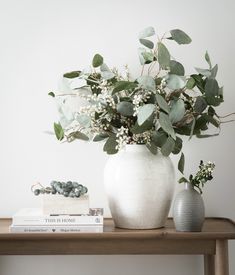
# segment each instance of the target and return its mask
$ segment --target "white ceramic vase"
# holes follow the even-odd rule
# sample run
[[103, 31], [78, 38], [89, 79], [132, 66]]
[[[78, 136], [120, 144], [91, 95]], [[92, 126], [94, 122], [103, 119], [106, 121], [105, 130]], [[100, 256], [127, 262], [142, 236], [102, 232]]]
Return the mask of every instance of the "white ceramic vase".
[[116, 227], [132, 229], [144, 229], [159, 228], [164, 226], [168, 215], [174, 191], [175, 183], [174, 168], [170, 158], [164, 156], [159, 152], [156, 156], [149, 152], [145, 145], [128, 145], [117, 154], [110, 156], [106, 164], [104, 174], [104, 180], [106, 192], [108, 197], [110, 210]]

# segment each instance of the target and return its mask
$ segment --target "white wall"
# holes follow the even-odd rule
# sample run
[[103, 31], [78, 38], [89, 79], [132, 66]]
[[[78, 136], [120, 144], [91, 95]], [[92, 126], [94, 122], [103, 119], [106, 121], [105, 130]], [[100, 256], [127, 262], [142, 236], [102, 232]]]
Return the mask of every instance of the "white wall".
[[[85, 67], [90, 64], [93, 54], [97, 52], [102, 54], [109, 65], [120, 67], [128, 62], [135, 75], [140, 70], [137, 55], [137, 33], [146, 26], [154, 26], [160, 34], [173, 28], [181, 28], [191, 35], [193, 42], [190, 46], [180, 46], [169, 44], [172, 54], [186, 65], [186, 69], [191, 72], [193, 66], [206, 66], [202, 56], [207, 48], [213, 61], [219, 63], [219, 81], [225, 85], [225, 102], [219, 110], [222, 115], [235, 110], [234, 75], [235, 60], [234, 55], [235, 32], [233, 26], [235, 5], [232, 0], [216, 1], [197, 0], [159, 1], [155, 0], [135, 1], [120, 0], [116, 1], [46, 0], [35, 1], [25, 0], [0, 0], [0, 125], [1, 129], [0, 142], [0, 217], [10, 216], [19, 208], [36, 206], [40, 203], [31, 194], [30, 187], [36, 180], [46, 184], [52, 179], [69, 179], [80, 180], [89, 187], [93, 206], [105, 206], [107, 216], [109, 213], [102, 183], [102, 169], [107, 158], [99, 145], [76, 142], [72, 144], [60, 144], [51, 136], [43, 132], [52, 129], [52, 124], [56, 117], [56, 112], [52, 101], [47, 95], [48, 91], [56, 90], [59, 77], [64, 72]], [[169, 257], [157, 256], [83, 256], [17, 257], [0, 257], [0, 275], [14, 275], [35, 274], [56, 275], [68, 274], [69, 270], [83, 275], [90, 274], [169, 274], [191, 275], [202, 274], [202, 258], [198, 256], [194, 257], [176, 256]], [[188, 173], [198, 164], [199, 159], [214, 160], [217, 166], [214, 180], [205, 188], [204, 197], [208, 216], [225, 216], [235, 219], [234, 193], [235, 195], [234, 172], [235, 155], [234, 148], [235, 124], [224, 124], [219, 137], [207, 140], [194, 140], [186, 142], [184, 151], [188, 160], [186, 169]], [[235, 243], [230, 242], [230, 263], [231, 274], [235, 274], [235, 264], [232, 260], [235, 256]]]

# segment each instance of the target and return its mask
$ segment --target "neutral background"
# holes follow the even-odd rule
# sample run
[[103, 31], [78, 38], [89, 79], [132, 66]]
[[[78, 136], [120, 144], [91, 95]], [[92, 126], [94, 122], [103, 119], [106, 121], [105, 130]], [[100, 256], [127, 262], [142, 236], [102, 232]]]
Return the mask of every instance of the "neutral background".
[[[93, 55], [97, 52], [101, 53], [109, 65], [122, 69], [125, 64], [129, 63], [135, 77], [140, 70], [137, 54], [138, 41], [137, 36], [139, 31], [148, 26], [154, 26], [160, 35], [173, 28], [182, 28], [194, 39], [190, 46], [179, 46], [173, 42], [168, 43], [173, 56], [184, 64], [189, 73], [193, 72], [193, 66], [202, 67], [207, 65], [203, 58], [206, 48], [209, 52], [213, 61], [219, 64], [219, 82], [225, 86], [225, 102], [219, 109], [222, 115], [235, 110], [234, 73], [235, 64], [234, 53], [235, 32], [233, 26], [235, 7], [234, 0], [214, 1], [198, 0], [158, 1], [154, 0], [130, 1], [125, 0], [112, 1], [108, 0], [92, 1], [68, 0], [6, 1], [0, 0], [0, 125], [1, 129], [0, 142], [0, 217], [11, 216], [18, 208], [39, 206], [39, 200], [34, 198], [29, 188], [36, 180], [46, 185], [51, 179], [66, 180], [71, 179], [80, 181], [89, 187], [93, 206], [105, 207], [107, 217], [109, 212], [102, 182], [102, 172], [107, 157], [102, 151], [101, 145], [78, 142], [71, 144], [59, 144], [54, 137], [44, 132], [52, 129], [53, 122], [57, 119], [55, 104], [46, 94], [50, 91], [57, 90], [59, 80], [63, 72], [83, 68], [90, 64]], [[202, 274], [202, 257], [174, 256], [170, 257], [156, 256], [83, 256], [13, 257], [0, 257], [0, 275], [19, 275], [32, 274], [36, 275], [89, 274], [155, 274], [162, 275], [167, 274], [194, 275]], [[207, 216], [225, 216], [235, 219], [235, 210], [234, 199], [235, 195], [234, 168], [235, 159], [234, 148], [235, 124], [223, 124], [220, 136], [212, 139], [186, 141], [184, 150], [187, 160], [186, 173], [194, 171], [200, 159], [216, 161], [215, 179], [203, 190]], [[230, 242], [230, 264], [231, 274], [235, 274], [235, 243]], [[182, 187], [177, 186], [176, 192]], [[178, 159], [173, 159], [175, 164]]]

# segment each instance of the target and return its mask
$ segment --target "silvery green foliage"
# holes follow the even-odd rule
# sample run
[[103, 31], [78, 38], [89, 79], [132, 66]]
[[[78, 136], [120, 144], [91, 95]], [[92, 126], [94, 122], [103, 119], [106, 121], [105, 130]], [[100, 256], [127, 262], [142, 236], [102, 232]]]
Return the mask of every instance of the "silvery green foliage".
[[[191, 43], [191, 38], [182, 30], [174, 29], [162, 36], [156, 34], [154, 27], [149, 27], [141, 31], [138, 37], [141, 46], [138, 51], [142, 71], [138, 77], [132, 78], [127, 67], [124, 73], [120, 73], [117, 69], [108, 67], [104, 59], [99, 53], [95, 54], [92, 60], [90, 69], [73, 71], [64, 74], [64, 78], [71, 88], [69, 93], [62, 95], [49, 92], [50, 96], [60, 99], [61, 103], [58, 109], [60, 116], [59, 123], [55, 123], [55, 134], [58, 139], [70, 141], [77, 139], [99, 141], [104, 141], [104, 151], [110, 154], [115, 154], [126, 144], [146, 144], [147, 148], [155, 155], [159, 150], [163, 155], [180, 154], [182, 147], [182, 140], [180, 136], [185, 135], [191, 138], [195, 136], [201, 138], [217, 135], [218, 133], [212, 135], [204, 132], [211, 126], [219, 128], [221, 121], [215, 110], [223, 101], [223, 88], [218, 84], [216, 77], [218, 70], [218, 65], [213, 65], [208, 52], [205, 53], [206, 68], [195, 68], [195, 73], [187, 75], [183, 65], [171, 55], [165, 42], [185, 45]], [[65, 105], [69, 97], [75, 98], [79, 97], [83, 104], [78, 105], [71, 113]], [[184, 156], [182, 152], [179, 163], [179, 169], [183, 174], [184, 166]]]

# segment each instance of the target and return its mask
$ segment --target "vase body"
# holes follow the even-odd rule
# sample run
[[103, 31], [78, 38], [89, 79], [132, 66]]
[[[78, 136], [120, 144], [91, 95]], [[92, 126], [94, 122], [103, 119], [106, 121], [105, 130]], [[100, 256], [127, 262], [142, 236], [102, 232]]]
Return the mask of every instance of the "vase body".
[[132, 229], [147, 229], [163, 227], [167, 218], [173, 196], [175, 184], [174, 177], [174, 167], [169, 157], [165, 157], [159, 152], [156, 156], [149, 152], [145, 145], [127, 145], [124, 149], [115, 155], [112, 155], [107, 161], [104, 172], [104, 179], [105, 187], [108, 198], [110, 210], [116, 227]]
[[205, 211], [204, 204], [203, 200], [201, 196], [193, 187], [191, 183], [186, 183], [185, 186], [184, 190], [178, 193], [175, 199], [173, 209], [173, 215], [174, 219], [175, 227], [177, 231], [181, 231], [188, 232], [186, 231], [195, 232], [201, 231], [205, 217]]

